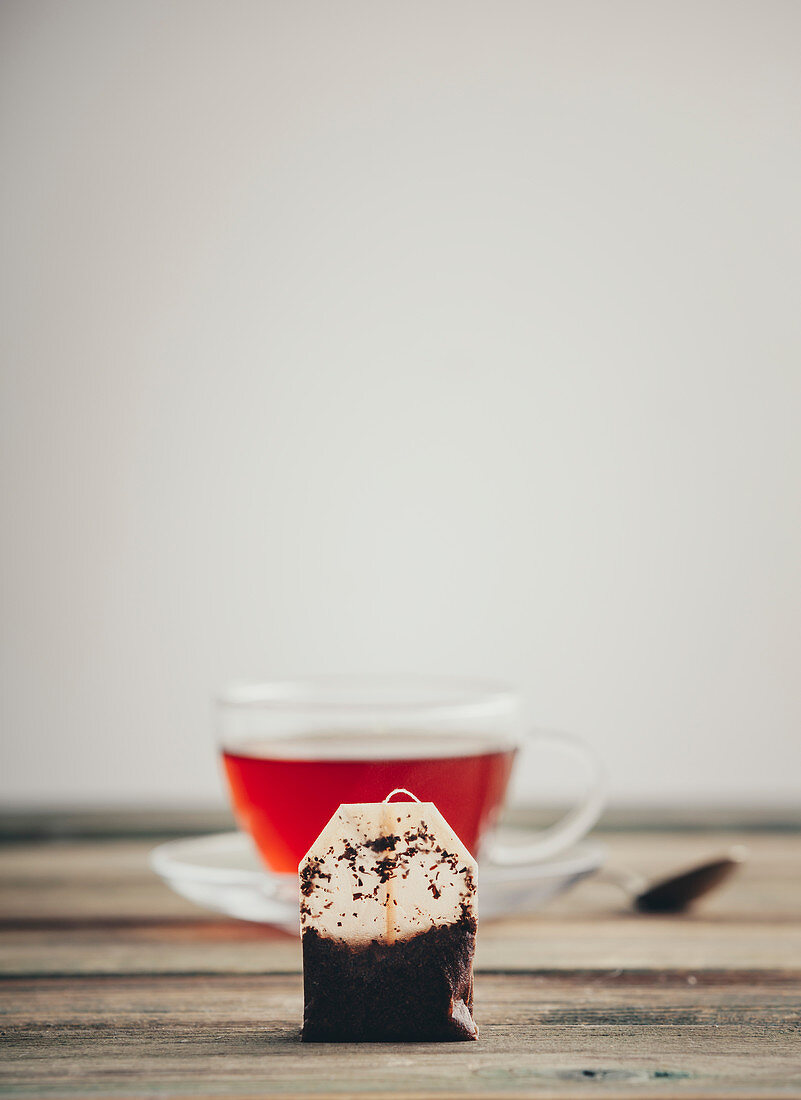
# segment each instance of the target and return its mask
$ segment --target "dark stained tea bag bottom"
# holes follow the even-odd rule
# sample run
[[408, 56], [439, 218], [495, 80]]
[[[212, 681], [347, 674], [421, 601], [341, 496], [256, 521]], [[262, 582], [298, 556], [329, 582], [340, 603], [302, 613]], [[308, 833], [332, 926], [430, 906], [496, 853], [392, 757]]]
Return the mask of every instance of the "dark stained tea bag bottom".
[[467, 915], [453, 924], [441, 925], [393, 943], [376, 941], [356, 947], [321, 935], [309, 926], [302, 931], [305, 1005], [302, 1039], [306, 1042], [385, 1041], [468, 1041], [478, 1039], [478, 1030], [472, 1017], [473, 999], [472, 963], [475, 945], [476, 921]]

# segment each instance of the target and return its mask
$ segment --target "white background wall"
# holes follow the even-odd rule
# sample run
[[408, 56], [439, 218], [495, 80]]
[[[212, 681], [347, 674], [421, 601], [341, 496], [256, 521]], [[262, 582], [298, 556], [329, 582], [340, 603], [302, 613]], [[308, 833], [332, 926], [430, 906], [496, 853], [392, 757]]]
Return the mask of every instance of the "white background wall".
[[534, 719], [585, 733], [606, 756], [619, 800], [766, 801], [796, 797], [801, 773], [801, 311], [801, 5], [794, 2], [488, 2], [325, 3], [6, 0], [0, 10], [2, 156], [2, 795], [13, 802], [197, 802], [220, 796], [207, 699], [227, 679], [301, 673], [412, 670], [493, 674], [524, 685]]

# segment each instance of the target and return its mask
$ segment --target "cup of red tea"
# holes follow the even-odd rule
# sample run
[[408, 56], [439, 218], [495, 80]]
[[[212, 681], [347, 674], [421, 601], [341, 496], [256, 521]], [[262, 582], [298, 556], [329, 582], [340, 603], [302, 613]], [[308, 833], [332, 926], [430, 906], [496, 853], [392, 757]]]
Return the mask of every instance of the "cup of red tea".
[[[480, 858], [511, 865], [551, 857], [579, 840], [596, 822], [603, 805], [602, 768], [587, 746], [574, 737], [551, 731], [527, 731], [523, 725], [520, 696], [513, 688], [487, 681], [456, 678], [407, 677], [403, 678], [321, 678], [231, 687], [217, 699], [219, 744], [234, 811], [241, 826], [249, 832], [269, 870], [292, 873], [339, 804], [382, 801], [395, 788], [405, 788], [422, 801], [434, 802], [468, 849]], [[503, 807], [516, 758], [523, 747], [552, 747], [566, 753], [589, 774], [585, 796], [561, 820], [525, 844], [502, 849], [492, 835]]]

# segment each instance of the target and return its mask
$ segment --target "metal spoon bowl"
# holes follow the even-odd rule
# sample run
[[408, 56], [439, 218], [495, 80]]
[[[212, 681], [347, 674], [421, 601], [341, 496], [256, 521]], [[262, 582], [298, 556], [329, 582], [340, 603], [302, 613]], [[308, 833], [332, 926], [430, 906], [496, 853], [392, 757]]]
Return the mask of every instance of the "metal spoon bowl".
[[643, 913], [678, 913], [683, 911], [693, 902], [721, 884], [746, 860], [748, 853], [744, 846], [735, 846], [724, 856], [651, 883], [636, 873], [618, 868], [609, 868], [604, 873], [605, 880], [612, 882], [626, 892], [636, 910]]

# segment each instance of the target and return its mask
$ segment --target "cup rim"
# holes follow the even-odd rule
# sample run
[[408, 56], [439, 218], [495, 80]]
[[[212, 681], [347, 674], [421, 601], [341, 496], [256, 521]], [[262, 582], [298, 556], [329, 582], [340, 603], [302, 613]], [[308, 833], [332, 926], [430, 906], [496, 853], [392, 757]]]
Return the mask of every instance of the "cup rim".
[[260, 709], [273, 712], [359, 714], [374, 712], [412, 716], [443, 713], [474, 716], [514, 713], [520, 705], [519, 695], [514, 687], [503, 681], [479, 677], [421, 675], [387, 675], [335, 676], [327, 675], [248, 682], [232, 682], [217, 693], [213, 703], [218, 710]]

